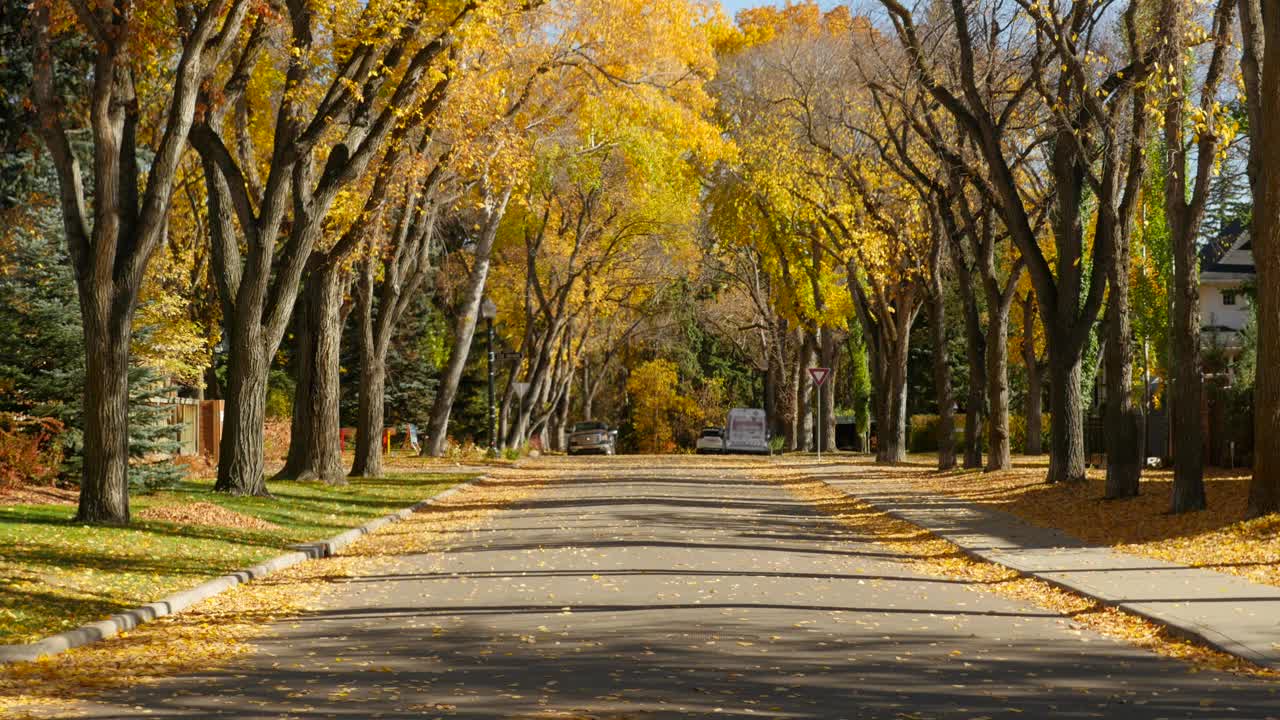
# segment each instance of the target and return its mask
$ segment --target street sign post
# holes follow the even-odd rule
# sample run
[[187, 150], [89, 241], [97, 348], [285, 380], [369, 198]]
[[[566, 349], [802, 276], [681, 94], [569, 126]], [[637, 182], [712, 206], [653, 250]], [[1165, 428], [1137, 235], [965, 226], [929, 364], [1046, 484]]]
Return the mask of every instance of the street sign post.
[[821, 461], [822, 435], [822, 387], [831, 373], [831, 369], [826, 367], [814, 367], [807, 370], [815, 386], [817, 399], [815, 410], [815, 425], [817, 429], [817, 459]]

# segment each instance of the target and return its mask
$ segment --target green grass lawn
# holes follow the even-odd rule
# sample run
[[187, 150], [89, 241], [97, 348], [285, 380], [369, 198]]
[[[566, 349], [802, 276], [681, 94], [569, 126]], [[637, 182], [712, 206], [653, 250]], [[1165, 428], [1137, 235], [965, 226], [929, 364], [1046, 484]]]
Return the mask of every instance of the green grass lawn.
[[151, 508], [209, 503], [280, 526], [272, 529], [236, 528], [138, 519], [128, 528], [86, 526], [69, 522], [76, 509], [65, 505], [0, 505], [0, 644], [28, 642], [159, 599], [203, 581], [281, 554], [290, 544], [323, 539], [419, 501], [475, 475], [426, 473], [396, 475], [374, 480], [356, 480], [344, 487], [286, 482], [269, 483], [272, 498], [233, 497], [212, 492], [212, 480], [191, 480], [172, 490], [131, 498], [133, 516]]

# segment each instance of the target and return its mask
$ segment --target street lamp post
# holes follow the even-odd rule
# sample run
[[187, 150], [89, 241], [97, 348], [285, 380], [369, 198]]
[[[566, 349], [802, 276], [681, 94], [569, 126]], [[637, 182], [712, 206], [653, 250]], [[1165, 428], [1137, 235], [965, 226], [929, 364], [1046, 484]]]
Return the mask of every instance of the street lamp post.
[[493, 323], [497, 313], [497, 306], [490, 298], [485, 297], [481, 305], [481, 313], [487, 324], [487, 363], [488, 385], [488, 442], [490, 454], [496, 454], [495, 405], [495, 386], [494, 367], [495, 357], [493, 345], [494, 334]]

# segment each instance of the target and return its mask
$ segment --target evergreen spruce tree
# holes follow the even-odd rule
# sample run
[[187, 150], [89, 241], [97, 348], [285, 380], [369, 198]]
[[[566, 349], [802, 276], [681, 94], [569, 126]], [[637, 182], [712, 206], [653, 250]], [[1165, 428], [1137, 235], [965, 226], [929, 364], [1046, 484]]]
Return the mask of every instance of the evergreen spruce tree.
[[[81, 320], [72, 272], [60, 239], [60, 227], [53, 210], [40, 209], [26, 213], [25, 221], [4, 230], [5, 263], [0, 264], [0, 411], [57, 419], [66, 427], [61, 439], [64, 455], [63, 477], [79, 478], [82, 459], [82, 396], [86, 373]], [[130, 374], [130, 451], [135, 460], [130, 469], [130, 486], [138, 491], [152, 490], [178, 481], [182, 472], [170, 459], [178, 447], [171, 407], [162, 397], [171, 389], [150, 369], [136, 366]]]
[[168, 399], [174, 389], [152, 369], [135, 365], [130, 372], [130, 422], [129, 445], [132, 459], [129, 470], [130, 491], [147, 492], [173, 486], [183, 478], [183, 472], [171, 459], [180, 450], [177, 438], [177, 426], [172, 423], [172, 404]]
[[78, 477], [80, 469], [83, 419], [81, 398], [85, 379], [85, 364], [79, 307], [71, 270], [58, 248], [48, 241], [58, 226], [52, 212], [35, 212], [30, 227], [10, 227], [5, 250], [9, 261], [0, 266], [0, 411], [55, 418], [66, 428], [61, 439], [65, 458], [63, 472], [66, 477]]

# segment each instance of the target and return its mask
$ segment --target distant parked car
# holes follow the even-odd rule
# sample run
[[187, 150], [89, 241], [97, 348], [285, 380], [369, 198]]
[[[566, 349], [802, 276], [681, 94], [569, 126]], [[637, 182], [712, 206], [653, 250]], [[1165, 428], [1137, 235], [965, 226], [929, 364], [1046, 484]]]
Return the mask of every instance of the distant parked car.
[[615, 454], [617, 432], [610, 429], [606, 423], [594, 421], [588, 421], [575, 424], [570, 435], [567, 451], [569, 455], [592, 453], [610, 455]]
[[695, 451], [698, 454], [722, 454], [725, 448], [724, 441], [724, 433], [722, 428], [718, 427], [706, 427], [700, 433], [699, 437], [696, 442]]

